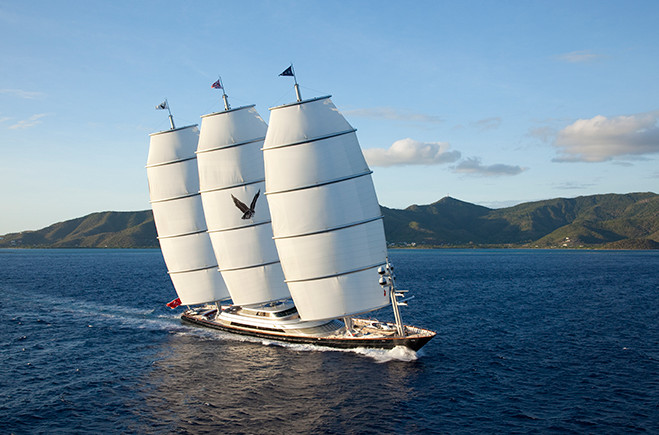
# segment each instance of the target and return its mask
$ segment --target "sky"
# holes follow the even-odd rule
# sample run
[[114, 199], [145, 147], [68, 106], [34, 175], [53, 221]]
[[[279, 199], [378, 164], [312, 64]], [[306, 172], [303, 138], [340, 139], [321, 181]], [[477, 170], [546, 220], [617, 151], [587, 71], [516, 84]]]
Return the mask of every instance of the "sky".
[[304, 99], [332, 94], [332, 100], [355, 129], [371, 169], [380, 204], [394, 209], [434, 202], [446, 196], [493, 208], [546, 199], [608, 193], [659, 192], [659, 1], [414, 1], [200, 1], [0, 1], [0, 171], [1, 193], [0, 234], [43, 228], [51, 224], [101, 211], [136, 211], [150, 208], [145, 167], [150, 133], [168, 129], [167, 112], [154, 110], [166, 97], [177, 125], [200, 124], [200, 115], [222, 110], [221, 93], [210, 86], [221, 75], [232, 106], [254, 104], [267, 123], [271, 107], [294, 101], [293, 79], [277, 75], [293, 63]]

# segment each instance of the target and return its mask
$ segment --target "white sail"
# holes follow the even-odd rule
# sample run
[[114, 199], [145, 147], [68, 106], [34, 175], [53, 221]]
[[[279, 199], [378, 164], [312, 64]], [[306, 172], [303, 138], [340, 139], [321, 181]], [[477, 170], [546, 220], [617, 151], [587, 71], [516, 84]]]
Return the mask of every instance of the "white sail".
[[377, 309], [388, 305], [389, 297], [378, 282], [377, 268], [386, 262], [386, 244], [381, 213], [368, 167], [359, 146], [355, 131], [327, 97], [271, 108], [270, 123], [263, 148], [264, 154], [267, 193], [276, 245], [289, 289], [301, 318], [305, 320], [317, 320], [341, 317]]
[[195, 150], [200, 132], [195, 125], [151, 134], [147, 164], [147, 172], [152, 209], [163, 256], [173, 283], [181, 302], [186, 305], [200, 304], [229, 298], [229, 294], [218, 269], [207, 230], [199, 190], [199, 181]]
[[270, 215], [265, 192], [263, 157], [261, 148], [268, 127], [252, 105], [203, 116], [197, 154], [201, 193], [206, 220], [216, 258], [234, 304], [239, 305], [255, 304], [288, 298], [290, 294], [286, 285], [273, 238]]

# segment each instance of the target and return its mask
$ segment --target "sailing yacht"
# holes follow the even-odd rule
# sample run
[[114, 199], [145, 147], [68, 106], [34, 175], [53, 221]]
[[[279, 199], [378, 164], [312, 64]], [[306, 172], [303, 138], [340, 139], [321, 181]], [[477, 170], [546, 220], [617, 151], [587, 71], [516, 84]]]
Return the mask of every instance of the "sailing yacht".
[[[231, 109], [220, 79], [212, 86], [223, 91], [224, 111], [202, 116], [201, 132], [193, 126], [175, 130], [170, 111], [171, 130], [152, 134], [147, 168], [154, 217], [164, 258], [181, 303], [189, 306], [181, 316], [185, 322], [239, 334], [275, 340], [342, 348], [393, 348], [401, 345], [416, 351], [435, 336], [435, 332], [402, 323], [398, 306], [405, 305], [405, 291], [396, 289], [393, 267], [388, 260], [383, 221], [371, 176], [357, 139], [356, 131], [339, 112], [328, 95], [303, 101], [295, 78], [296, 102], [270, 108], [270, 126], [266, 124], [252, 105]], [[177, 278], [211, 269], [219, 275], [214, 293], [207, 292], [193, 300], [186, 296], [196, 290], [197, 282]], [[354, 316], [380, 309], [392, 305], [395, 322], [383, 322]], [[186, 239], [193, 236], [203, 240], [203, 247], [186, 246]], [[198, 144], [193, 157], [189, 151], [196, 139]], [[171, 229], [170, 219], [176, 221], [181, 228]], [[180, 264], [175, 261], [180, 258], [195, 264]], [[168, 168], [167, 175], [159, 172], [153, 168]], [[184, 139], [186, 152], [178, 151]]]

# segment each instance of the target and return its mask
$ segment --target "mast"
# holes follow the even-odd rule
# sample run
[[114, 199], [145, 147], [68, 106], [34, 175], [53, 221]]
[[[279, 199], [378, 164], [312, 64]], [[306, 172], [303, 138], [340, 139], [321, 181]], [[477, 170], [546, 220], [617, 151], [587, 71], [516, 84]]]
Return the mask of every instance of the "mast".
[[176, 127], [175, 126], [173, 117], [167, 100], [166, 97], [163, 102], [156, 106], [156, 110], [162, 110], [167, 109], [169, 114], [170, 129], [175, 131]]
[[379, 282], [382, 287], [389, 290], [390, 297], [396, 325], [397, 332], [399, 336], [405, 336], [405, 330], [400, 313], [399, 306], [401, 305], [405, 306], [408, 304], [404, 301], [398, 301], [398, 297], [402, 297], [407, 290], [396, 290], [395, 285], [395, 275], [393, 271], [394, 268], [387, 258], [386, 266], [378, 268], [378, 272], [381, 276]]
[[300, 92], [299, 85], [297, 82], [295, 74], [294, 76], [294, 80], [295, 82], [294, 87], [296, 94], [297, 101], [300, 102], [302, 101], [301, 93]]
[[294, 79], [294, 87], [297, 101], [301, 103], [302, 99], [298, 83], [296, 77], [295, 71], [294, 70], [292, 62], [289, 67], [279, 74], [281, 76], [292, 76]]
[[[229, 294], [219, 272], [207, 230], [199, 190], [199, 181], [196, 158], [194, 153], [200, 133], [196, 125], [175, 129], [170, 113], [171, 129], [150, 135], [150, 145], [146, 168], [148, 177], [151, 205], [162, 253], [172, 281], [182, 304], [187, 305], [201, 304], [229, 298]], [[166, 99], [157, 109], [169, 108]]]
[[228, 101], [228, 97], [225, 91], [225, 89], [221, 80], [221, 76], [218, 76], [218, 80], [210, 86], [214, 89], [221, 89], [222, 91], [222, 97], [224, 105], [224, 110], [226, 111], [230, 110], [230, 106]]
[[301, 318], [305, 320], [320, 320], [344, 317], [381, 308], [389, 304], [390, 296], [379, 284], [378, 267], [386, 264], [386, 246], [382, 216], [371, 178], [371, 173], [362, 154], [354, 129], [338, 111], [328, 96], [271, 108], [270, 123], [263, 148], [265, 163], [266, 187], [275, 241], [288, 286]]
[[174, 122], [173, 116], [172, 116], [170, 108], [169, 110], [169, 106], [167, 103], [167, 108], [169, 113], [169, 117], [170, 125], [171, 130], [174, 130], [176, 128]]

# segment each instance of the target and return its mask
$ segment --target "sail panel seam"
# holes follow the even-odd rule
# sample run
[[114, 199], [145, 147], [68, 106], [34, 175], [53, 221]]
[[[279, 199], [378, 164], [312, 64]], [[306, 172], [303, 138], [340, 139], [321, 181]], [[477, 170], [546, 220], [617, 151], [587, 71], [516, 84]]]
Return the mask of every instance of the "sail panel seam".
[[154, 200], [151, 200], [150, 203], [151, 204], [176, 200], [181, 199], [188, 198], [196, 196], [201, 194], [198, 192], [194, 193], [192, 193], [179, 196], [175, 197], [166, 198]]
[[320, 280], [335, 277], [356, 273], [367, 270], [382, 266], [386, 264], [386, 262], [380, 262], [373, 265], [365, 267], [344, 272], [337, 273], [319, 277], [306, 278], [300, 279], [289, 280], [285, 280], [286, 283], [290, 283], [310, 281]]
[[323, 140], [344, 135], [356, 132], [358, 130], [353, 128], [353, 129], [343, 131], [329, 134], [312, 138], [308, 138], [303, 140], [286, 144], [282, 144], [274, 146], [266, 147], [261, 148], [262, 151], [267, 151], [282, 148], [300, 145]]
[[147, 169], [150, 168], [169, 165], [172, 164], [184, 162], [191, 160], [197, 159], [196, 155], [192, 157], [183, 158], [175, 160], [157, 163], [152, 164], [145, 166]]
[[279, 263], [281, 262], [278, 260], [276, 261], [270, 262], [253, 265], [245, 266], [230, 268], [219, 268], [220, 272], [229, 272], [233, 271], [244, 270], [259, 267], [267, 266]]
[[321, 230], [305, 233], [283, 236], [273, 237], [273, 239], [278, 240], [300, 237], [302, 237], [320, 234], [327, 233], [344, 229], [361, 225], [376, 221], [381, 219], [385, 216], [381, 215], [376, 217], [367, 219], [361, 221], [355, 222]]
[[199, 234], [207, 232], [207, 229], [202, 229], [204, 230], [199, 230], [191, 232], [179, 234], [165, 236], [161, 236], [157, 237], [158, 240], [175, 238], [180, 237]]
[[333, 278], [338, 276], [349, 275], [352, 273], [362, 272], [366, 270], [373, 269], [377, 267], [383, 266], [387, 263], [380, 262], [370, 266], [363, 267], [356, 269], [350, 270], [346, 272], [335, 273], [330, 275], [320, 276], [316, 276], [312, 278], [288, 279], [285, 281], [286, 283], [293, 282], [316, 281], [320, 279]]
[[195, 151], [195, 154], [200, 154], [219, 150], [231, 148], [258, 142], [264, 141], [265, 137], [261, 137], [261, 138], [254, 139], [252, 140], [229, 144], [224, 145], [208, 149], [200, 150]]
[[254, 223], [249, 225], [240, 226], [228, 228], [218, 229], [209, 229], [208, 232], [211, 233], [217, 233], [230, 231], [243, 229], [246, 228], [250, 228], [262, 225], [270, 224], [272, 220], [267, 221]]
[[373, 173], [372, 169], [364, 172], [343, 177], [326, 181], [304, 186], [281, 190], [278, 191], [266, 192], [265, 195], [272, 195], [291, 192], [295, 191], [308, 189], [337, 183], [369, 175]]
[[200, 268], [190, 269], [178, 271], [168, 271], [168, 274], [178, 274], [192, 272], [207, 270], [211, 269], [215, 269], [219, 266], [215, 265], [211, 265], [211, 266], [202, 267]]
[[200, 193], [206, 193], [231, 189], [260, 183], [265, 182], [265, 179], [260, 179], [253, 181], [245, 182], [238, 184], [228, 186], [209, 189], [200, 190], [199, 194]]

